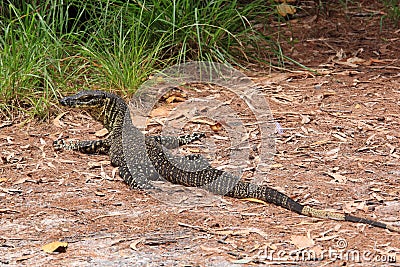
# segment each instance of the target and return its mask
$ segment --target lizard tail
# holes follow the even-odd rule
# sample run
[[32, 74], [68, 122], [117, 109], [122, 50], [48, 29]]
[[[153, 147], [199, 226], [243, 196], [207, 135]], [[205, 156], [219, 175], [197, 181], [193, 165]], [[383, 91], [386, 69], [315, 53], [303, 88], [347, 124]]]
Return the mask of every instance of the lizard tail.
[[252, 184], [244, 182], [239, 182], [235, 187], [228, 195], [240, 198], [249, 198], [249, 197], [257, 199], [280, 206], [286, 209], [305, 216], [318, 218], [352, 222], [365, 224], [385, 229], [396, 232], [400, 232], [400, 227], [397, 227], [380, 222], [364, 218], [356, 217], [348, 214], [316, 209], [301, 204], [292, 199], [288, 196], [268, 186], [256, 186]]
[[358, 217], [347, 214], [343, 214], [341, 213], [315, 209], [308, 206], [304, 206], [300, 214], [311, 217], [336, 220], [352, 222], [357, 223], [361, 223], [385, 229], [396, 232], [400, 232], [400, 228], [377, 221], [371, 220], [372, 219], [362, 218]]

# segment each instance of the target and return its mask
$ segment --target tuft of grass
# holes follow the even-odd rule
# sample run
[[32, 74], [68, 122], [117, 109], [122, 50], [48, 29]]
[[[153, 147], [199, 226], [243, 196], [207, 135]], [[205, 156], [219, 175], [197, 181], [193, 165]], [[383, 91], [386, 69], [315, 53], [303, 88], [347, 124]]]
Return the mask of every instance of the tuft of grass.
[[400, 0], [383, 0], [381, 1], [384, 5], [386, 10], [386, 15], [382, 16], [381, 21], [381, 27], [382, 29], [383, 21], [383, 20], [387, 18], [391, 20], [394, 24], [398, 26], [399, 25], [400, 17]]
[[147, 14], [144, 6], [130, 4], [129, 2], [118, 5], [111, 5], [105, 1], [104, 6], [100, 6], [102, 12], [95, 13], [98, 7], [87, 7], [93, 15], [87, 23], [87, 27], [85, 31], [91, 34], [82, 41], [82, 46], [78, 49], [79, 53], [87, 59], [93, 71], [91, 79], [92, 83], [104, 88], [110, 88], [121, 91], [124, 93], [135, 91], [154, 69], [157, 64], [161, 65], [160, 58], [161, 47], [165, 41], [162, 37], [155, 38], [152, 30], [154, 19], [152, 14]]
[[257, 0], [242, 4], [235, 0], [231, 1], [218, 0], [210, 1], [168, 0], [153, 1], [133, 0], [129, 1], [111, 0], [79, 1], [75, 0], [17, 1], [0, 0], [0, 115], [10, 116], [17, 110], [41, 118], [46, 118], [56, 98], [68, 91], [73, 91], [84, 88], [97, 88], [132, 93], [144, 82], [153, 71], [174, 64], [191, 60], [200, 60], [215, 61], [240, 65], [244, 61], [259, 61], [273, 56], [273, 42], [253, 28], [260, 21], [265, 23], [275, 12], [266, 1]]
[[48, 0], [39, 8], [21, 1], [19, 8], [7, 1], [1, 1], [2, 11], [0, 22], [0, 107], [2, 116], [10, 116], [17, 110], [42, 118], [46, 117], [52, 100], [58, 96], [58, 86], [67, 83], [66, 77], [74, 75], [73, 71], [66, 75], [70, 65], [67, 51], [68, 43], [65, 31], [68, 18], [63, 11], [62, 1], [52, 1]]
[[258, 19], [267, 19], [270, 14], [264, 1], [254, 1], [250, 4], [240, 6], [237, 1], [219, 1], [159, 0], [161, 1], [121, 2], [114, 1], [112, 6], [107, 2], [102, 2], [101, 12], [91, 11], [92, 17], [88, 29], [91, 33], [81, 52], [93, 63], [100, 66], [97, 79], [110, 82], [107, 87], [133, 93], [138, 87], [155, 69], [190, 60], [203, 60], [237, 64], [242, 60], [256, 60], [263, 48], [266, 54], [270, 52], [270, 40], [252, 28], [252, 24]]

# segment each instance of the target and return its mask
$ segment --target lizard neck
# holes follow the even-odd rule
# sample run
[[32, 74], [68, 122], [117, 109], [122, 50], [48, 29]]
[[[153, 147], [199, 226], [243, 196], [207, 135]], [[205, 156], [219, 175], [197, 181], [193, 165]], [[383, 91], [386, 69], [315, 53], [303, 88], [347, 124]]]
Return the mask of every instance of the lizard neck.
[[90, 115], [97, 121], [101, 123], [110, 133], [120, 132], [124, 121], [124, 117], [126, 113], [128, 107], [124, 100], [118, 96], [110, 94], [104, 101], [104, 104], [99, 108], [93, 108], [87, 110]]

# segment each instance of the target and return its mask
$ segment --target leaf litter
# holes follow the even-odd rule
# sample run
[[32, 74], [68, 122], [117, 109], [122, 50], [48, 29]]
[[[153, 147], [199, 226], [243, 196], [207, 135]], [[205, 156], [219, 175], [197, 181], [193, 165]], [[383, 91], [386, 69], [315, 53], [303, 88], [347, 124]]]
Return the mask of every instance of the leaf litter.
[[[73, 111], [57, 116], [57, 120], [44, 125], [29, 123], [22, 128], [16, 123], [1, 123], [0, 142], [1, 227], [0, 234], [6, 241], [0, 261], [15, 264], [23, 262], [30, 265], [63, 265], [93, 262], [131, 263], [140, 260], [150, 262], [178, 262], [188, 265], [203, 265], [211, 261], [242, 264], [264, 263], [282, 265], [289, 257], [274, 261], [266, 252], [282, 250], [288, 252], [303, 249], [327, 250], [335, 247], [340, 240], [346, 240], [348, 249], [356, 249], [382, 255], [400, 255], [398, 234], [356, 224], [306, 218], [269, 204], [265, 205], [226, 198], [210, 205], [179, 209], [150, 197], [146, 193], [128, 189], [117, 175], [106, 156], [91, 156], [68, 151], [54, 152], [51, 147], [53, 139], [66, 136], [77, 139], [97, 139], [95, 133], [103, 128], [86, 115]], [[399, 223], [399, 129], [398, 105], [400, 97], [397, 60], [400, 54], [399, 48], [391, 40], [400, 32], [390, 31], [375, 34], [375, 17], [365, 25], [368, 29], [358, 33], [348, 42], [347, 32], [353, 32], [351, 25], [361, 25], [342, 18], [340, 25], [321, 16], [318, 24], [302, 25], [303, 20], [297, 20], [292, 26], [304, 35], [302, 40], [286, 51], [293, 51], [292, 56], [307, 66], [312, 66], [323, 75], [317, 76], [305, 71], [277, 73], [264, 72], [254, 73], [256, 82], [265, 87], [259, 91], [267, 97], [271, 111], [283, 130], [276, 136], [277, 144], [273, 165], [268, 174], [266, 184], [276, 187], [303, 202], [319, 208], [338, 210], [360, 216]], [[75, 244], [59, 257], [57, 253], [50, 253], [44, 258], [40, 248], [50, 240], [62, 240], [70, 236], [76, 236]], [[188, 132], [202, 129], [217, 143], [218, 150], [229, 150], [222, 123], [217, 135], [206, 122], [188, 126]], [[187, 98], [173, 94], [164, 100], [172, 105]], [[217, 96], [219, 88], [200, 87], [192, 91], [201, 94], [209, 90]], [[217, 151], [217, 163], [229, 165], [226, 154]], [[53, 216], [57, 218], [46, 225], [42, 225], [43, 218]], [[334, 265], [347, 265], [353, 262], [336, 259]], [[42, 136], [29, 135], [24, 127], [29, 127]], [[317, 264], [333, 264], [326, 257]], [[351, 17], [351, 20], [365, 22], [362, 17]], [[361, 43], [356, 37], [364, 37], [364, 32], [369, 34]], [[385, 34], [389, 37], [384, 43], [379, 42]], [[223, 101], [235, 104], [230, 96]], [[86, 182], [94, 178], [102, 178], [93, 183]], [[327, 33], [322, 37], [315, 36], [317, 32]], [[159, 235], [160, 229], [171, 235]], [[202, 151], [202, 141], [195, 150]], [[249, 134], [245, 137], [251, 142], [253, 137]], [[166, 113], [162, 110], [160, 122]], [[364, 261], [364, 266], [374, 265]]]

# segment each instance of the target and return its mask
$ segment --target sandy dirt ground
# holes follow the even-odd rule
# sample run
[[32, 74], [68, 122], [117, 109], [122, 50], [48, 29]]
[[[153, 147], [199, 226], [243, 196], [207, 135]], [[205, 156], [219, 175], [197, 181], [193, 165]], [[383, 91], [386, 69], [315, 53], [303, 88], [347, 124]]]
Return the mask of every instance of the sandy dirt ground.
[[[308, 218], [276, 206], [212, 195], [199, 189], [187, 189], [172, 185], [163, 195], [130, 189], [117, 174], [117, 169], [111, 166], [107, 156], [87, 155], [69, 151], [53, 151], [52, 142], [60, 137], [75, 139], [97, 139], [102, 127], [83, 112], [61, 109], [56, 114], [67, 113], [49, 122], [26, 121], [22, 118], [9, 124], [0, 120], [0, 266], [255, 266], [259, 265], [286, 266], [400, 266], [400, 234], [360, 224]], [[377, 6], [365, 3], [340, 13], [333, 10], [317, 16], [311, 13], [291, 21], [291, 27], [281, 25], [286, 37], [293, 38], [293, 45], [282, 45], [287, 54], [301, 63], [319, 71], [320, 76], [306, 70], [290, 71], [259, 69], [246, 72], [259, 87], [259, 95], [267, 100], [270, 111], [278, 124], [273, 161], [262, 182], [279, 190], [300, 202], [317, 208], [335, 210], [400, 226], [400, 61], [400, 29], [389, 26], [380, 31], [379, 25], [382, 14]], [[229, 158], [230, 148], [225, 129], [202, 122], [188, 123], [181, 130], [205, 131], [206, 138], [181, 149], [181, 153], [202, 153], [216, 166], [231, 169]], [[258, 157], [257, 148], [260, 132], [248, 109], [236, 97], [211, 86], [199, 86], [187, 93], [189, 99], [203, 94], [224, 99], [238, 115], [243, 115], [252, 151], [245, 162], [243, 179], [252, 181]], [[169, 118], [168, 113], [183, 102], [161, 103], [153, 119], [149, 132], [156, 132]], [[56, 241], [61, 242], [54, 253], [44, 252], [43, 246]], [[216, 148], [210, 150], [209, 143], [216, 144]]]

